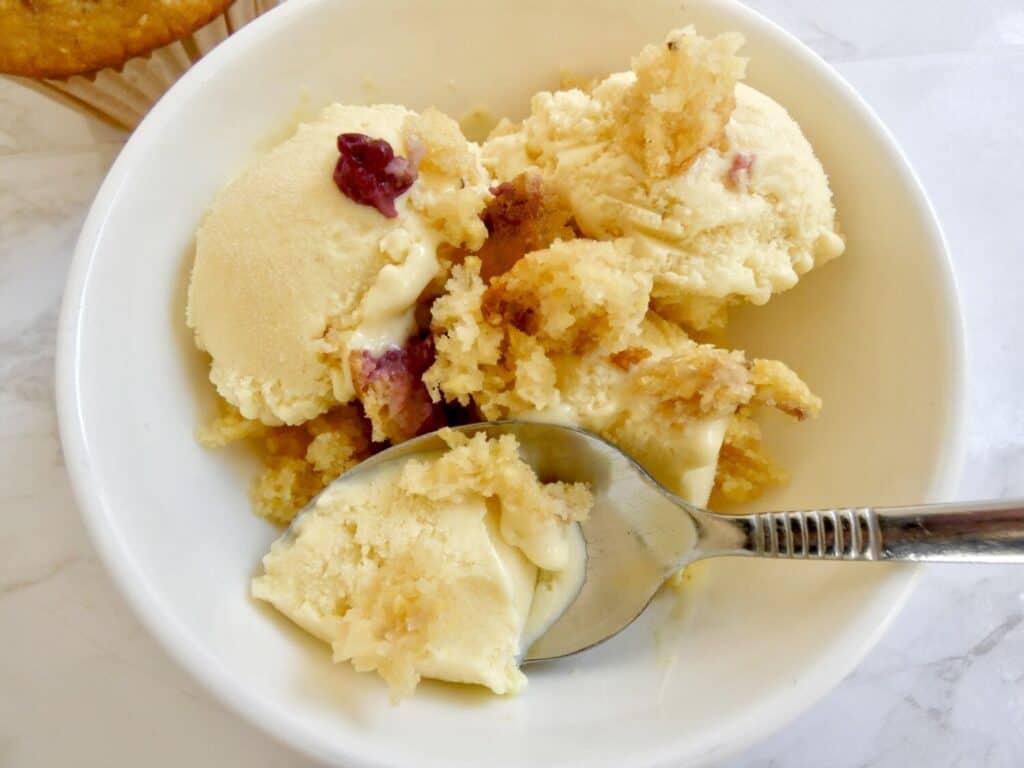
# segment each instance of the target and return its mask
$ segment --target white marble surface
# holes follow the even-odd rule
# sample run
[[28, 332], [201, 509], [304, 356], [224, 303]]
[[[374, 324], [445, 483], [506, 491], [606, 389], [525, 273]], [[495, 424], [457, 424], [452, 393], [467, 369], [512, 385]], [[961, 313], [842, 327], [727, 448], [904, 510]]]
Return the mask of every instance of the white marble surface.
[[[72, 247], [88, 204], [123, 139], [117, 132], [68, 114], [37, 96], [3, 82], [0, 86], [0, 766], [303, 766], [310, 762], [278, 745], [217, 704], [170, 662], [129, 613], [96, 558], [74, 508], [62, 464], [53, 405], [53, 349], [57, 307]], [[952, 248], [966, 316], [971, 371], [969, 450], [961, 497], [1024, 496], [1024, 314], [1019, 309], [1024, 267], [1024, 0], [862, 0], [858, 1], [756, 0], [750, 3], [787, 27], [836, 64], [877, 109], [906, 149], [939, 210]], [[925, 765], [935, 768], [1024, 766], [1024, 568], [930, 567], [909, 606], [868, 659], [838, 689], [779, 734], [727, 763], [730, 768], [841, 768]]]

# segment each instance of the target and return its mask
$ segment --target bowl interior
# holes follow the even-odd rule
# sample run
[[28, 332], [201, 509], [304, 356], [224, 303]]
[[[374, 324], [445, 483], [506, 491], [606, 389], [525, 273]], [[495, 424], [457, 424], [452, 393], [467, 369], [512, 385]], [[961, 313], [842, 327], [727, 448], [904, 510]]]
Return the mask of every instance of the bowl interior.
[[776, 356], [795, 366], [826, 400], [824, 415], [812, 425], [770, 424], [772, 444], [794, 475], [793, 483], [760, 505], [797, 506], [911, 502], [948, 494], [954, 480], [959, 447], [961, 361], [958, 315], [940, 232], [914, 179], [885, 133], [848, 88], [801, 46], [751, 12], [730, 2], [482, 0], [293, 0], [234, 36], [175, 87], [133, 137], [104, 185], [83, 233], [69, 285], [61, 346], [61, 410], [69, 467], [97, 544], [133, 604], [174, 655], [224, 699], [291, 744], [346, 766], [375, 765], [594, 765], [692, 764], [739, 749], [796, 714], [848, 673], [909, 590], [914, 571], [892, 567], [723, 561], [697, 567], [682, 597], [665, 595], [636, 627], [594, 651], [561, 663], [529, 667], [529, 689], [519, 698], [501, 699], [457, 686], [426, 684], [416, 697], [393, 708], [380, 681], [331, 664], [328, 651], [247, 597], [247, 583], [277, 531], [251, 514], [246, 493], [253, 463], [243, 452], [207, 452], [194, 443], [194, 426], [212, 410], [204, 361], [193, 349], [182, 316], [193, 232], [217, 189], [288, 122], [288, 115], [333, 101], [396, 101], [418, 109], [433, 103], [455, 116], [481, 103], [499, 114], [522, 115], [532, 91], [556, 85], [560, 67], [595, 74], [626, 68], [631, 54], [676, 26], [692, 22], [705, 34], [737, 28], [748, 38], [749, 82], [778, 99], [799, 119], [831, 176], [849, 253], [766, 307], [737, 313], [733, 337], [754, 353]]

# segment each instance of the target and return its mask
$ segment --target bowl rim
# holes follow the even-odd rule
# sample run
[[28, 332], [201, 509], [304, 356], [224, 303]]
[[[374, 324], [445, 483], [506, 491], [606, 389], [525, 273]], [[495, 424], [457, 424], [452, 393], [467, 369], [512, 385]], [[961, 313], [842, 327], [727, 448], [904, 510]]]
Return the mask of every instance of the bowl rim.
[[[183, 103], [203, 86], [207, 75], [250, 45], [257, 45], [289, 17], [309, 12], [329, 0], [290, 0], [251, 22], [194, 64], [151, 110], [126, 143], [95, 195], [74, 250], [60, 310], [55, 358], [57, 415], [64, 458], [74, 497], [91, 540], [120, 594], [168, 655], [217, 700], [272, 737], [302, 754], [334, 764], [343, 759], [349, 768], [389, 768], [390, 764], [365, 755], [339, 751], [325, 742], [310, 741], [239, 680], [220, 666], [216, 658], [163, 608], [159, 596], [139, 574], [140, 567], [112, 519], [102, 488], [93, 472], [78, 376], [81, 348], [81, 313], [104, 224], [116, 204], [125, 177], [151, 142], [148, 136], [155, 126], [168, 122]], [[876, 134], [937, 244], [936, 276], [945, 301], [950, 350], [948, 432], [934, 469], [928, 500], [951, 497], [956, 492], [965, 456], [967, 356], [964, 319], [948, 244], [931, 201], [896, 139], [869, 105], [835, 69], [791, 33], [737, 0], [707, 0], [764, 32], [795, 55], [803, 66], [817, 70]], [[811, 690], [796, 696], [713, 757], [720, 760], [745, 749], [783, 727], [820, 700], [846, 677], [878, 642], [909, 599], [921, 575], [920, 566], [909, 566], [905, 580], [883, 617], [841, 666], [819, 670]], [[678, 751], [669, 747], [647, 754], [648, 766], [668, 766], [678, 760]]]

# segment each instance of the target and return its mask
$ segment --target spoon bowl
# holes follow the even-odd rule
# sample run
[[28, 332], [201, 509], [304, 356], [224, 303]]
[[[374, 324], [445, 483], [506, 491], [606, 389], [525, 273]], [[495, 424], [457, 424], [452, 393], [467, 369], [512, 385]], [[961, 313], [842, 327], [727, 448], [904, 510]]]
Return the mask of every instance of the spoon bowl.
[[[576, 597], [524, 652], [523, 663], [553, 659], [584, 651], [619, 633], [641, 614], [668, 578], [697, 559], [724, 556], [752, 556], [793, 559], [879, 561], [885, 560], [995, 562], [1024, 562], [1024, 507], [1019, 500], [874, 509], [868, 507], [762, 513], [753, 515], [718, 515], [691, 504], [665, 489], [632, 458], [599, 436], [580, 428], [529, 421], [506, 420], [455, 427], [454, 431], [498, 437], [511, 434], [517, 440], [521, 457], [532, 467], [541, 481], [585, 482], [595, 501], [588, 518], [580, 523], [587, 554], [585, 579]], [[346, 482], [381, 465], [443, 450], [448, 446], [435, 431], [382, 451], [333, 481]], [[317, 503], [315, 498], [297, 518]]]

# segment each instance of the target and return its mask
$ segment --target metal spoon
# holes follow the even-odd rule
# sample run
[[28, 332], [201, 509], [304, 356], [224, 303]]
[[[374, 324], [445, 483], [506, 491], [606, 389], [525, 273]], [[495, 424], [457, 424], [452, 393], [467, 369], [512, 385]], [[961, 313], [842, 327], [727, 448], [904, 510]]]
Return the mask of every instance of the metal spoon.
[[[497, 421], [454, 428], [471, 435], [481, 431], [492, 437], [514, 434], [522, 456], [543, 481], [585, 482], [590, 486], [595, 502], [589, 518], [581, 524], [587, 550], [586, 578], [575, 600], [528, 650], [523, 662], [552, 659], [585, 650], [617, 634], [640, 615], [667, 578], [696, 560], [727, 555], [814, 560], [991, 562], [1024, 562], [1024, 501], [937, 504], [891, 508], [853, 508], [775, 512], [738, 516], [718, 515], [684, 501], [661, 486], [643, 468], [613, 445], [583, 429], [523, 421]], [[380, 464], [444, 449], [446, 444], [433, 432], [382, 451], [339, 478], [346, 480]]]

